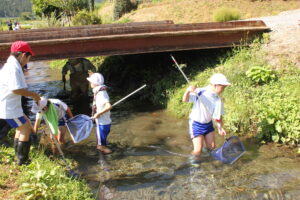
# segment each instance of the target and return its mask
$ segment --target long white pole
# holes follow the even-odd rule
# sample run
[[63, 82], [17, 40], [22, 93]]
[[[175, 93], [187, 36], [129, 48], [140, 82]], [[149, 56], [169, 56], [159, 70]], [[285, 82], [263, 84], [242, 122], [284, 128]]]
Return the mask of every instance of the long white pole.
[[146, 84], [142, 86], [131, 93], [121, 99], [113, 104], [112, 107], [113, 107], [122, 102], [123, 101], [137, 92], [146, 87]]
[[170, 55], [172, 59], [173, 60], [177, 67], [180, 71], [186, 80], [188, 84], [190, 82], [186, 75], [185, 74], [180, 67], [175, 59], [172, 55]]

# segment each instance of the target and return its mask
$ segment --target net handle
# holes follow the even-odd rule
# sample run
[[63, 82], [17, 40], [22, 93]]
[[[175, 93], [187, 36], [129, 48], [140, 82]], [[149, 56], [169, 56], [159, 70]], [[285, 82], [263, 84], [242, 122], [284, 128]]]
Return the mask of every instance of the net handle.
[[188, 84], [189, 83], [191, 82], [189, 80], [183, 71], [180, 67], [175, 59], [172, 55], [173, 54], [170, 54], [171, 58], [181, 73], [184, 77]]
[[145, 83], [144, 85], [132, 92], [118, 101], [113, 104], [112, 107], [113, 107], [120, 103], [126, 99], [134, 94], [147, 86]]

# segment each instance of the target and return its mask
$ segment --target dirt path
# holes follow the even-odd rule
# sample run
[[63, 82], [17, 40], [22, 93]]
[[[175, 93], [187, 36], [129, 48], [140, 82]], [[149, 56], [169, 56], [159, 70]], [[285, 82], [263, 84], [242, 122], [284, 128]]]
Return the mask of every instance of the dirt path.
[[276, 16], [256, 18], [254, 19], [260, 19], [264, 21], [268, 27], [270, 27], [272, 31], [270, 33], [270, 41], [265, 47], [268, 53], [268, 59], [270, 63], [274, 66], [281, 66], [287, 64], [286, 60], [288, 60], [296, 64], [296, 66], [300, 68], [300, 9], [289, 11], [283, 12]]

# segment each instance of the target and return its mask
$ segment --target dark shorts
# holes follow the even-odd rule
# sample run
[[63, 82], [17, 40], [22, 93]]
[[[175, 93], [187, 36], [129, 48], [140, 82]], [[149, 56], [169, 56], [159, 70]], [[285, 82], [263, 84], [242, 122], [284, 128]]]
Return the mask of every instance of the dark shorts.
[[26, 119], [23, 115], [22, 117], [11, 119], [5, 119], [6, 122], [13, 128], [17, 128], [21, 126], [26, 123], [27, 120]]
[[110, 132], [111, 124], [107, 124], [109, 125], [97, 125], [96, 134], [97, 141], [97, 145], [107, 145], [107, 138]]
[[208, 123], [200, 123], [196, 121], [190, 119], [189, 123], [189, 127], [190, 133], [191, 138], [194, 138], [200, 135], [202, 135], [204, 136], [208, 134], [209, 133], [214, 131], [214, 129], [212, 121]]

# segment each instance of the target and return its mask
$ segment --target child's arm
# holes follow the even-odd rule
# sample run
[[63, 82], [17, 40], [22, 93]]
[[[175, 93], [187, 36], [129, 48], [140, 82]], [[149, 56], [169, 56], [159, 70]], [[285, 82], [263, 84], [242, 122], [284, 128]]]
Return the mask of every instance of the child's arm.
[[185, 92], [182, 99], [183, 102], [189, 102], [189, 97], [190, 93], [195, 91], [196, 89], [196, 87], [194, 86], [189, 86]]
[[98, 118], [103, 114], [108, 111], [112, 109], [112, 107], [110, 103], [108, 101], [106, 104], [105, 102], [104, 108], [99, 112], [93, 115], [95, 116], [92, 116], [92, 119], [94, 119]]
[[42, 119], [42, 114], [41, 113], [37, 113], [35, 123], [33, 129], [33, 130], [36, 135], [41, 121]]
[[66, 111], [67, 114], [69, 118], [72, 118], [73, 116], [72, 112], [69, 107], [68, 107]]
[[216, 124], [217, 128], [218, 126], [218, 131], [221, 136], [225, 136], [226, 134], [226, 132], [223, 128], [223, 120], [221, 116], [220, 120], [215, 119], [217, 120], [215, 120]]

